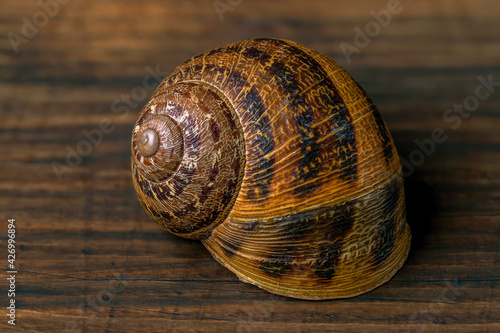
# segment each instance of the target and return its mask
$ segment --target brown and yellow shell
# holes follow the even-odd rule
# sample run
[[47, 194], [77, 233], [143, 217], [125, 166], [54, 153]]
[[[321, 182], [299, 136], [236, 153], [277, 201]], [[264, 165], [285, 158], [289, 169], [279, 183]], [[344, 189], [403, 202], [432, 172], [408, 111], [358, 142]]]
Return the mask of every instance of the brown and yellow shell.
[[368, 96], [346, 71], [325, 56], [307, 47], [291, 41], [264, 38], [241, 41], [197, 55], [178, 67], [162, 82], [141, 112], [132, 134], [132, 161], [133, 181], [141, 204], [152, 218], [167, 230], [182, 237], [200, 239], [216, 259], [241, 279], [276, 294], [303, 299], [329, 299], [355, 296], [369, 291], [386, 282], [400, 269], [408, 255], [411, 235], [405, 216], [404, 190], [400, 162], [391, 136], [381, 116]]

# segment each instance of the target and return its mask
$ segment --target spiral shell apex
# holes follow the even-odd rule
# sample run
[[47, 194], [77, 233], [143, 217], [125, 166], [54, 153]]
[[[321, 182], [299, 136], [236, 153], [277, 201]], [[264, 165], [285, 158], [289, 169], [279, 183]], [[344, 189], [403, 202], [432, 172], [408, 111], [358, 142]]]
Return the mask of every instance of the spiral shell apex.
[[182, 237], [200, 239], [217, 261], [232, 271], [241, 279], [276, 294], [303, 299], [329, 299], [355, 296], [367, 292], [388, 281], [401, 267], [408, 256], [411, 235], [406, 221], [403, 183], [398, 155], [389, 131], [373, 103], [359, 85], [337, 64], [312, 49], [290, 41], [274, 39], [252, 39], [235, 43], [197, 55], [178, 67], [162, 82], [141, 112], [132, 135], [132, 168], [134, 185], [140, 202], [150, 216], [167, 230]]

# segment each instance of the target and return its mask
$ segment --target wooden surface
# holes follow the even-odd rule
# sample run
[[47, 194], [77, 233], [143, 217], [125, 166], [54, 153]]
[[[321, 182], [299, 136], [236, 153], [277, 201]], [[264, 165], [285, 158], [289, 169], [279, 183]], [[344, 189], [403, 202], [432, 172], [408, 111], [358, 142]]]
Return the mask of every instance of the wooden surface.
[[[500, 82], [500, 4], [492, 1], [401, 1], [401, 13], [393, 14], [388, 24], [359, 46], [348, 62], [339, 45], [355, 45], [356, 26], [362, 30], [374, 20], [370, 13], [387, 9], [389, 1], [359, 1], [349, 5], [344, 1], [243, 1], [219, 16], [212, 1], [121, 1], [69, 0], [55, 8], [45, 24], [38, 1], [3, 0], [0, 16], [0, 72], [1, 152], [0, 177], [1, 232], [0, 327], [1, 332], [342, 332], [500, 332], [499, 264], [500, 260], [500, 86], [496, 86], [467, 117], [449, 114], [448, 109], [465, 101], [473, 103], [479, 76]], [[162, 77], [194, 54], [234, 41], [257, 36], [293, 39], [321, 51], [346, 68], [374, 100], [390, 129], [402, 158], [418, 163], [406, 180], [408, 216], [414, 234], [409, 260], [391, 281], [371, 292], [352, 299], [314, 302], [279, 297], [238, 281], [236, 276], [218, 264], [201, 244], [168, 234], [148, 218], [138, 202], [131, 183], [129, 139], [135, 117], [152, 92], [154, 78], [144, 82], [150, 68], [158, 68]], [[7, 219], [16, 218], [16, 327], [7, 324]], [[32, 22], [34, 14], [40, 26], [36, 32], [24, 27], [26, 37], [14, 52], [8, 33], [23, 34], [24, 19]], [[429, 140], [434, 130], [441, 128], [447, 140], [432, 148]], [[424, 155], [415, 140], [426, 141], [430, 156]], [[91, 133], [92, 144], [84, 133]], [[483, 96], [489, 91], [479, 88]]]

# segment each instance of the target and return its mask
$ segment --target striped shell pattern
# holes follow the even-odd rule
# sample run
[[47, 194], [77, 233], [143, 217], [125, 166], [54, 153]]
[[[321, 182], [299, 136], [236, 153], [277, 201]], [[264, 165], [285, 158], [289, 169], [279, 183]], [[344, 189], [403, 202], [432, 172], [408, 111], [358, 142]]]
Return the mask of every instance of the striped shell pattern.
[[294, 42], [275, 39], [253, 39], [234, 43], [197, 55], [178, 67], [163, 81], [140, 113], [132, 134], [132, 169], [134, 185], [140, 202], [151, 218], [172, 233], [187, 238], [200, 239], [217, 260], [244, 281], [280, 295], [305, 299], [326, 299], [350, 297], [367, 292], [388, 281], [400, 268], [408, 256], [411, 235], [406, 221], [403, 183], [399, 158], [389, 131], [375, 106], [359, 85], [338, 65], [320, 53]]

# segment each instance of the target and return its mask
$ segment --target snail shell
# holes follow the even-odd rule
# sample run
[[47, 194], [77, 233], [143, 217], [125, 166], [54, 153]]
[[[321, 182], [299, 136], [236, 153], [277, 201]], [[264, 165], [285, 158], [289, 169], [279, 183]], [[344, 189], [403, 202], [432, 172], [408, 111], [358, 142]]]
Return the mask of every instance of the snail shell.
[[162, 82], [140, 114], [132, 134], [132, 169], [134, 186], [141, 204], [152, 218], [167, 230], [182, 237], [200, 239], [216, 259], [241, 279], [276, 294], [302, 299], [325, 299], [349, 297], [364, 293], [388, 281], [404, 263], [409, 251], [411, 234], [406, 221], [403, 183], [398, 155], [388, 129], [372, 101], [350, 75], [328, 58], [309, 48], [291, 41], [272, 39], [253, 39], [235, 43], [197, 55], [178, 67]]

